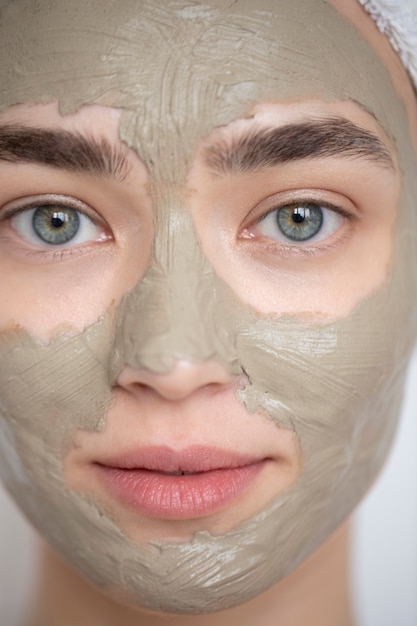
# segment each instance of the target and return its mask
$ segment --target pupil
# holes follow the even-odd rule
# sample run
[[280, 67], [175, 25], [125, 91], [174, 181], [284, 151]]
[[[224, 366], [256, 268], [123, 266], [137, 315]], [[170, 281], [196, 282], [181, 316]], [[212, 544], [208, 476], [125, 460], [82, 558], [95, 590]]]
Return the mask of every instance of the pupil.
[[66, 221], [65, 216], [61, 213], [56, 213], [52, 215], [51, 220], [51, 226], [57, 229], [62, 228]]
[[306, 210], [302, 208], [296, 208], [294, 212], [292, 218], [295, 223], [299, 224], [303, 222], [306, 218]]

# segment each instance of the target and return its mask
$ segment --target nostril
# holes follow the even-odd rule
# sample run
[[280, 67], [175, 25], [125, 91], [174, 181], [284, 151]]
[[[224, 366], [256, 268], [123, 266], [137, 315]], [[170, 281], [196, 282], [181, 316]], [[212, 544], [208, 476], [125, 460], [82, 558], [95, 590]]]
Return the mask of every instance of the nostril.
[[219, 362], [212, 360], [198, 362], [179, 360], [169, 372], [161, 373], [142, 368], [135, 369], [130, 366], [125, 366], [118, 378], [117, 384], [131, 393], [140, 394], [151, 391], [170, 401], [182, 400], [193, 393], [198, 389], [205, 388], [212, 390], [221, 389], [234, 383], [238, 379], [235, 375], [228, 373], [225, 367]]

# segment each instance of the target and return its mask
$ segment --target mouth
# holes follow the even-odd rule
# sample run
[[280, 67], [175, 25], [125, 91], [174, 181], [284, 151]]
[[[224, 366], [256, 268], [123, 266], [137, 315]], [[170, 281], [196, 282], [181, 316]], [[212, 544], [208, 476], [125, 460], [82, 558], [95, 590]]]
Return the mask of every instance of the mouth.
[[106, 489], [124, 505], [147, 517], [171, 520], [194, 519], [211, 515], [226, 507], [245, 493], [251, 486], [266, 463], [267, 459], [261, 460], [221, 450], [199, 446], [194, 446], [181, 451], [175, 451], [166, 447], [157, 447], [145, 448], [130, 452], [118, 458], [107, 459], [94, 464]]

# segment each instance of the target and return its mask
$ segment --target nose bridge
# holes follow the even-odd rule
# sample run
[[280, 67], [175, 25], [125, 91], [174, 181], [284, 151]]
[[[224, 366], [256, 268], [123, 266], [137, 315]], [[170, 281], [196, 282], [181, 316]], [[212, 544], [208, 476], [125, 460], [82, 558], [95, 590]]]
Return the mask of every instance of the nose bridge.
[[157, 227], [153, 260], [146, 274], [131, 293], [126, 296], [121, 306], [116, 337], [119, 366], [128, 365], [135, 368], [145, 368], [160, 373], [170, 371], [176, 361], [203, 361], [214, 359], [222, 363], [230, 373], [238, 373], [240, 369], [237, 364], [234, 338], [230, 332], [230, 325], [226, 323], [222, 314], [222, 298], [219, 298], [218, 280], [200, 247], [190, 215], [184, 211], [170, 212], [169, 219], [161, 220]]

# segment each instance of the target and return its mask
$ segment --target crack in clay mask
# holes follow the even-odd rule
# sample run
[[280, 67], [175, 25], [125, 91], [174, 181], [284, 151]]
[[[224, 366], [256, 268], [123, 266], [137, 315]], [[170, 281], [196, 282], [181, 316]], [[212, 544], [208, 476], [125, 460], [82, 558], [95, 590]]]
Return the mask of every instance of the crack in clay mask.
[[[137, 286], [90, 328], [75, 336], [58, 335], [46, 346], [23, 329], [3, 330], [0, 335], [1, 473], [3, 481], [23, 511], [60, 554], [93, 583], [127, 603], [170, 612], [201, 613], [220, 610], [247, 601], [287, 575], [321, 544], [352, 510], [370, 486], [384, 462], [395, 430], [407, 361], [415, 333], [415, 232], [416, 162], [409, 137], [404, 109], [375, 53], [327, 3], [312, 0], [235, 2], [229, 7], [216, 0], [201, 5], [191, 2], [78, 1], [71, 3], [19, 0], [3, 5], [1, 19], [0, 105], [59, 99], [63, 113], [76, 111], [81, 105], [94, 102], [122, 109], [122, 135], [148, 167], [156, 225], [154, 250], [149, 269]], [[371, 111], [396, 142], [404, 183], [396, 229], [394, 261], [388, 280], [343, 320], [319, 322], [254, 314], [215, 273], [202, 251], [187, 206], [186, 178], [198, 139], [215, 128], [245, 116], [257, 102], [320, 99], [327, 102], [352, 98]], [[262, 511], [219, 537], [200, 531], [189, 540], [175, 543], [154, 541], [142, 546], [129, 537], [110, 513], [95, 500], [67, 487], [63, 469], [64, 458], [78, 430], [105, 430], [107, 412], [112, 404], [112, 387], [125, 363], [166, 373], [177, 359], [218, 359], [232, 373], [246, 372], [248, 383], [238, 394], [254, 420], [259, 412], [297, 434], [304, 464], [298, 483]]]

